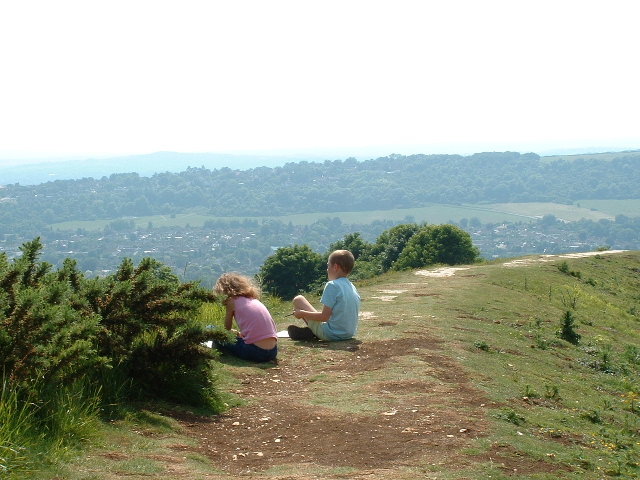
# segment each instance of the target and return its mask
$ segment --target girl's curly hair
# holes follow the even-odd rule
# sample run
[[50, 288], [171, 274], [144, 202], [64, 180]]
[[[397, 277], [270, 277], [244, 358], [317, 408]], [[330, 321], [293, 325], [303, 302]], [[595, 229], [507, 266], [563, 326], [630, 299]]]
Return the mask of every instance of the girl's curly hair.
[[260, 296], [260, 290], [253, 282], [250, 278], [235, 272], [225, 273], [218, 279], [214, 288], [214, 292], [218, 294], [225, 295], [230, 297], [241, 296], [258, 299]]

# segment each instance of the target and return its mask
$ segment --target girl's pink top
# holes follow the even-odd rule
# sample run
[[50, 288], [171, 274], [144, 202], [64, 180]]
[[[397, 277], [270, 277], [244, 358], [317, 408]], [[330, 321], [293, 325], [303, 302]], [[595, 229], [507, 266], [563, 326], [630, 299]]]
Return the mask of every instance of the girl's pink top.
[[239, 329], [243, 336], [245, 343], [250, 344], [269, 338], [277, 338], [277, 331], [275, 323], [266, 306], [260, 300], [242, 296], [234, 297], [234, 305], [235, 307], [234, 316]]

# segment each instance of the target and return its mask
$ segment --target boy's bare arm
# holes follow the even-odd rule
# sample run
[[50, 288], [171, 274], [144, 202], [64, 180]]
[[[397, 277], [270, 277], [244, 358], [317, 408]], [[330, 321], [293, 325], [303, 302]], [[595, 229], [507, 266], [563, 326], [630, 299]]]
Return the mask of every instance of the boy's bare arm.
[[321, 322], [327, 322], [330, 317], [333, 309], [327, 306], [323, 306], [322, 311], [315, 311], [297, 310], [299, 309], [294, 310], [293, 314], [296, 318], [300, 319], [311, 320]]

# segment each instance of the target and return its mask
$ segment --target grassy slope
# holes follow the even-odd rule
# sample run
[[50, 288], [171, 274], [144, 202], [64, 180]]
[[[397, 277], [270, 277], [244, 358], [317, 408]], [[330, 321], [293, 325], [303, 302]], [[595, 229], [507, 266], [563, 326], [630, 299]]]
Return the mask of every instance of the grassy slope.
[[[637, 395], [640, 391], [640, 337], [637, 332], [640, 325], [640, 252], [631, 252], [576, 258], [535, 256], [508, 262], [501, 261], [456, 272], [453, 277], [431, 277], [422, 285], [425, 297], [403, 295], [375, 309], [385, 317], [401, 318], [404, 329], [418, 318], [430, 317], [428, 328], [445, 342], [449, 354], [459, 360], [473, 376], [475, 385], [483, 389], [495, 404], [490, 415], [496, 419], [493, 433], [479, 449], [495, 445], [509, 445], [520, 455], [564, 465], [578, 473], [598, 478], [605, 472], [634, 478], [638, 473], [637, 457], [640, 452], [640, 407]], [[563, 313], [575, 304], [576, 330], [583, 337], [577, 347], [558, 338]], [[413, 276], [408, 274], [388, 278], [393, 289], [414, 283]], [[566, 262], [568, 274], [557, 269], [560, 262]], [[483, 473], [477, 472], [468, 478], [480, 478]], [[549, 478], [561, 478], [558, 472]]]
[[[640, 252], [620, 252], [580, 258], [534, 256], [508, 261], [504, 260], [453, 271], [451, 276], [432, 276], [410, 272], [395, 273], [358, 286], [364, 300], [359, 338], [372, 356], [380, 346], [416, 336], [435, 339], [442, 346], [434, 354], [455, 365], [467, 376], [471, 388], [480, 390], [487, 399], [484, 412], [489, 431], [452, 455], [477, 456], [477, 460], [455, 468], [431, 463], [428, 445], [423, 459], [401, 469], [392, 476], [374, 472], [349, 471], [348, 478], [458, 478], [572, 478], [637, 478], [640, 449], [640, 400], [631, 392], [640, 393], [640, 337], [637, 330], [640, 325]], [[152, 415], [110, 430], [107, 442], [68, 467], [69, 478], [114, 478], [122, 473], [134, 478], [203, 478], [206, 471], [214, 478], [232, 478], [212, 473], [217, 469], [205, 457], [182, 453], [175, 445], [189, 446], [198, 443], [167, 418]], [[399, 393], [372, 401], [366, 383], [377, 382], [420, 380], [429, 376], [429, 364], [418, 360], [412, 352], [380, 369], [353, 373], [346, 408], [350, 415], [378, 414], [400, 398]], [[287, 340], [282, 345], [282, 364], [307, 365], [311, 361], [353, 362], [353, 351], [303, 348]], [[327, 373], [308, 373], [315, 405], [334, 408], [336, 396], [345, 395], [344, 383], [337, 383], [330, 369]], [[564, 311], [573, 309], [581, 344], [573, 346], [557, 337]], [[226, 388], [235, 389], [239, 383], [233, 376], [262, 378], [266, 370], [249, 365], [223, 366], [227, 373]], [[310, 478], [318, 472], [307, 472], [283, 467], [262, 473], [261, 478]], [[439, 398], [436, 392], [425, 391], [422, 403], [442, 404], [441, 408], [464, 409], [452, 399]], [[283, 316], [289, 307], [282, 304], [272, 310], [281, 328], [289, 322]], [[115, 449], [123, 454], [119, 460], [104, 454]], [[340, 478], [339, 472], [326, 472], [325, 478]], [[518, 473], [504, 467], [511, 460]], [[565, 262], [564, 273], [557, 267]]]

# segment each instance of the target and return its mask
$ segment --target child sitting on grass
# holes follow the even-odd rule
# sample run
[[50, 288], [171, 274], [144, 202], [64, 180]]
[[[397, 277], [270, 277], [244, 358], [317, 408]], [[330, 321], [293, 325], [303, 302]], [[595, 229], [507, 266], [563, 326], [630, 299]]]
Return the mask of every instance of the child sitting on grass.
[[[226, 310], [224, 325], [226, 329], [238, 333], [235, 342], [216, 342], [216, 346], [222, 351], [249, 361], [260, 362], [276, 361], [278, 351], [277, 344], [277, 332], [275, 323], [270, 313], [264, 304], [259, 300], [260, 290], [251, 281], [248, 277], [235, 273], [225, 273], [218, 280], [214, 288], [215, 293], [228, 296], [224, 302]], [[234, 317], [237, 324], [239, 331], [232, 330]]]
[[290, 338], [294, 340], [312, 340], [317, 339], [328, 341], [348, 340], [354, 337], [357, 331], [359, 310], [361, 298], [356, 288], [347, 277], [353, 269], [355, 262], [353, 254], [347, 250], [336, 250], [330, 254], [327, 266], [328, 281], [325, 287], [320, 301], [323, 305], [322, 311], [317, 311], [303, 295], [296, 296], [293, 301], [294, 308], [293, 315], [297, 318], [305, 321], [308, 327], [289, 326], [287, 330]]

